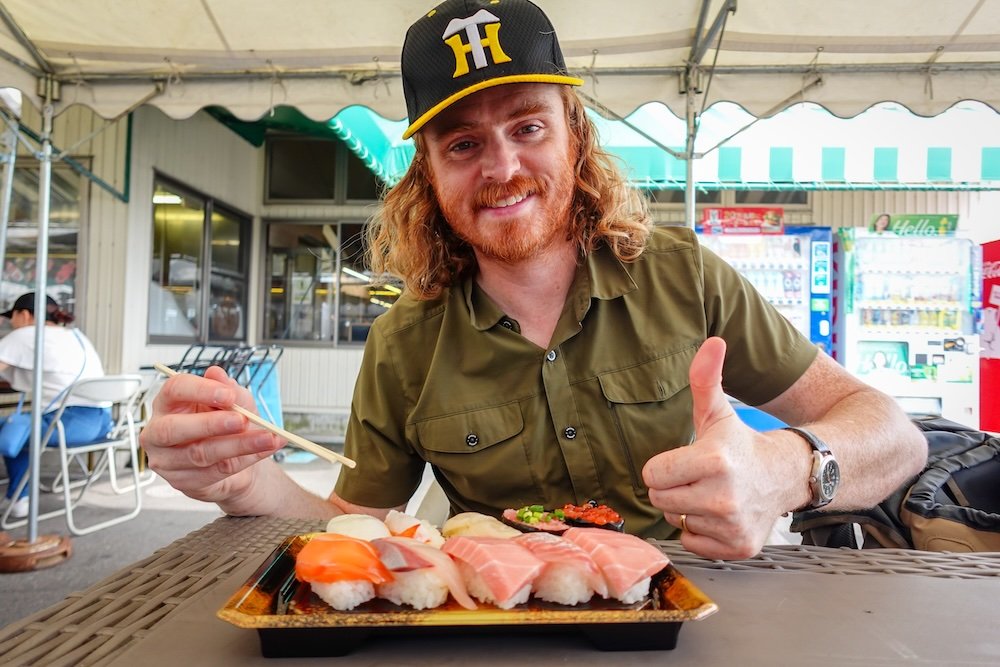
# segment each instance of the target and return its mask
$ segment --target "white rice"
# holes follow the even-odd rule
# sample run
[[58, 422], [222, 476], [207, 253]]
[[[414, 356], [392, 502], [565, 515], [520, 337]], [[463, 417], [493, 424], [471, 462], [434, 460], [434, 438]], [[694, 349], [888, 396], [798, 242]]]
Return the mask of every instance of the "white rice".
[[643, 579], [625, 591], [618, 599], [625, 604], [631, 604], [639, 601], [648, 596], [651, 580], [651, 576]]
[[399, 605], [405, 604], [419, 610], [433, 608], [440, 606], [447, 600], [449, 591], [447, 586], [440, 576], [429, 568], [424, 568], [416, 570], [394, 572], [395, 581], [381, 584], [377, 587], [378, 596]]
[[463, 561], [456, 561], [463, 579], [470, 595], [484, 603], [491, 603], [501, 609], [509, 609], [528, 600], [531, 593], [531, 583], [527, 584], [521, 589], [514, 593], [508, 600], [496, 601], [492, 591], [473, 568]]
[[350, 610], [374, 598], [376, 594], [372, 582], [357, 580], [326, 583], [318, 582], [310, 582], [313, 591], [324, 601], [336, 610], [343, 611]]
[[543, 600], [565, 605], [575, 605], [590, 600], [594, 592], [578, 569], [568, 564], [553, 563], [546, 567], [541, 574], [534, 581], [534, 595]]

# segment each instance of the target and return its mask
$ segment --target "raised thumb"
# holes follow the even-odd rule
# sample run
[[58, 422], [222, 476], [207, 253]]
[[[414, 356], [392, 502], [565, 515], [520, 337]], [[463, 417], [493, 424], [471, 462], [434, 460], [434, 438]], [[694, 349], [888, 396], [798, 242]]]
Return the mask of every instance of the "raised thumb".
[[697, 438], [719, 420], [734, 414], [733, 409], [725, 395], [722, 388], [722, 371], [726, 348], [726, 342], [717, 336], [708, 339], [701, 345], [692, 362], [689, 372], [689, 378], [693, 403], [693, 420]]

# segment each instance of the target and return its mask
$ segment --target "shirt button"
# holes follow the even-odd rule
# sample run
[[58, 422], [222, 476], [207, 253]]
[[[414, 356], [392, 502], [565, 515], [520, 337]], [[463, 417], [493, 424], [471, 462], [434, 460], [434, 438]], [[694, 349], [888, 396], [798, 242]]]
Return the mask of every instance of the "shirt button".
[[552, 362], [556, 360], [557, 356], [557, 352], [554, 350], [550, 350], [546, 355], [546, 359], [550, 362]]
[[577, 434], [576, 429], [572, 427], [567, 427], [564, 431], [564, 435], [566, 438], [571, 440], [575, 438]]
[[506, 328], [510, 330], [514, 329], [513, 328], [513, 324], [509, 319], [504, 319], [501, 321], [501, 325]]
[[475, 434], [468, 434], [466, 437], [466, 444], [471, 447], [473, 447], [477, 445], [479, 441], [479, 437]]

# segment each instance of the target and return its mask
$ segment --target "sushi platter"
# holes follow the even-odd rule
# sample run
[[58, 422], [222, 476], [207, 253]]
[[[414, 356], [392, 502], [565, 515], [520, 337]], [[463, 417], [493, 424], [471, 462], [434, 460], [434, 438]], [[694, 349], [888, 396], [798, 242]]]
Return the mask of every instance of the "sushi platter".
[[674, 648], [682, 622], [702, 619], [716, 612], [718, 606], [669, 563], [650, 577], [648, 594], [631, 604], [598, 596], [577, 605], [562, 605], [533, 597], [508, 609], [482, 603], [472, 610], [450, 598], [442, 605], [427, 609], [417, 609], [380, 598], [371, 599], [347, 611], [339, 611], [328, 605], [307, 584], [296, 577], [296, 558], [317, 533], [287, 537], [218, 612], [218, 617], [238, 627], [257, 630], [264, 657], [307, 657], [347, 655], [366, 641], [406, 635], [454, 634], [459, 632], [506, 633], [578, 633], [600, 650], [661, 650]]

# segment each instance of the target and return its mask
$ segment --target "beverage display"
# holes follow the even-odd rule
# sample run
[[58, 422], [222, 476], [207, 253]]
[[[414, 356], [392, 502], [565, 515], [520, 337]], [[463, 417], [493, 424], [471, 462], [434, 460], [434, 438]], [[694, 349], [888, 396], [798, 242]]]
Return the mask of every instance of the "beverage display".
[[810, 226], [785, 226], [782, 234], [700, 234], [700, 242], [724, 259], [737, 270], [780, 312], [801, 332], [826, 351], [830, 352], [831, 324], [832, 248], [830, 229]]
[[836, 319], [835, 357], [853, 374], [893, 396], [911, 414], [937, 414], [970, 426], [978, 425], [978, 338], [975, 318], [981, 304], [973, 270], [978, 248], [969, 240], [955, 236], [951, 228], [935, 234], [906, 235], [898, 226], [896, 232], [885, 233], [847, 227], [838, 232], [839, 290], [840, 306]]
[[[831, 352], [833, 267], [831, 229], [824, 227], [802, 226], [783, 226], [780, 232], [749, 232], [744, 228], [728, 233], [700, 233], [699, 238], [701, 243], [724, 259], [739, 272], [792, 324], [804, 335], [826, 352]], [[782, 422], [754, 408], [734, 402], [734, 408], [744, 422], [760, 430], [783, 427]]]

